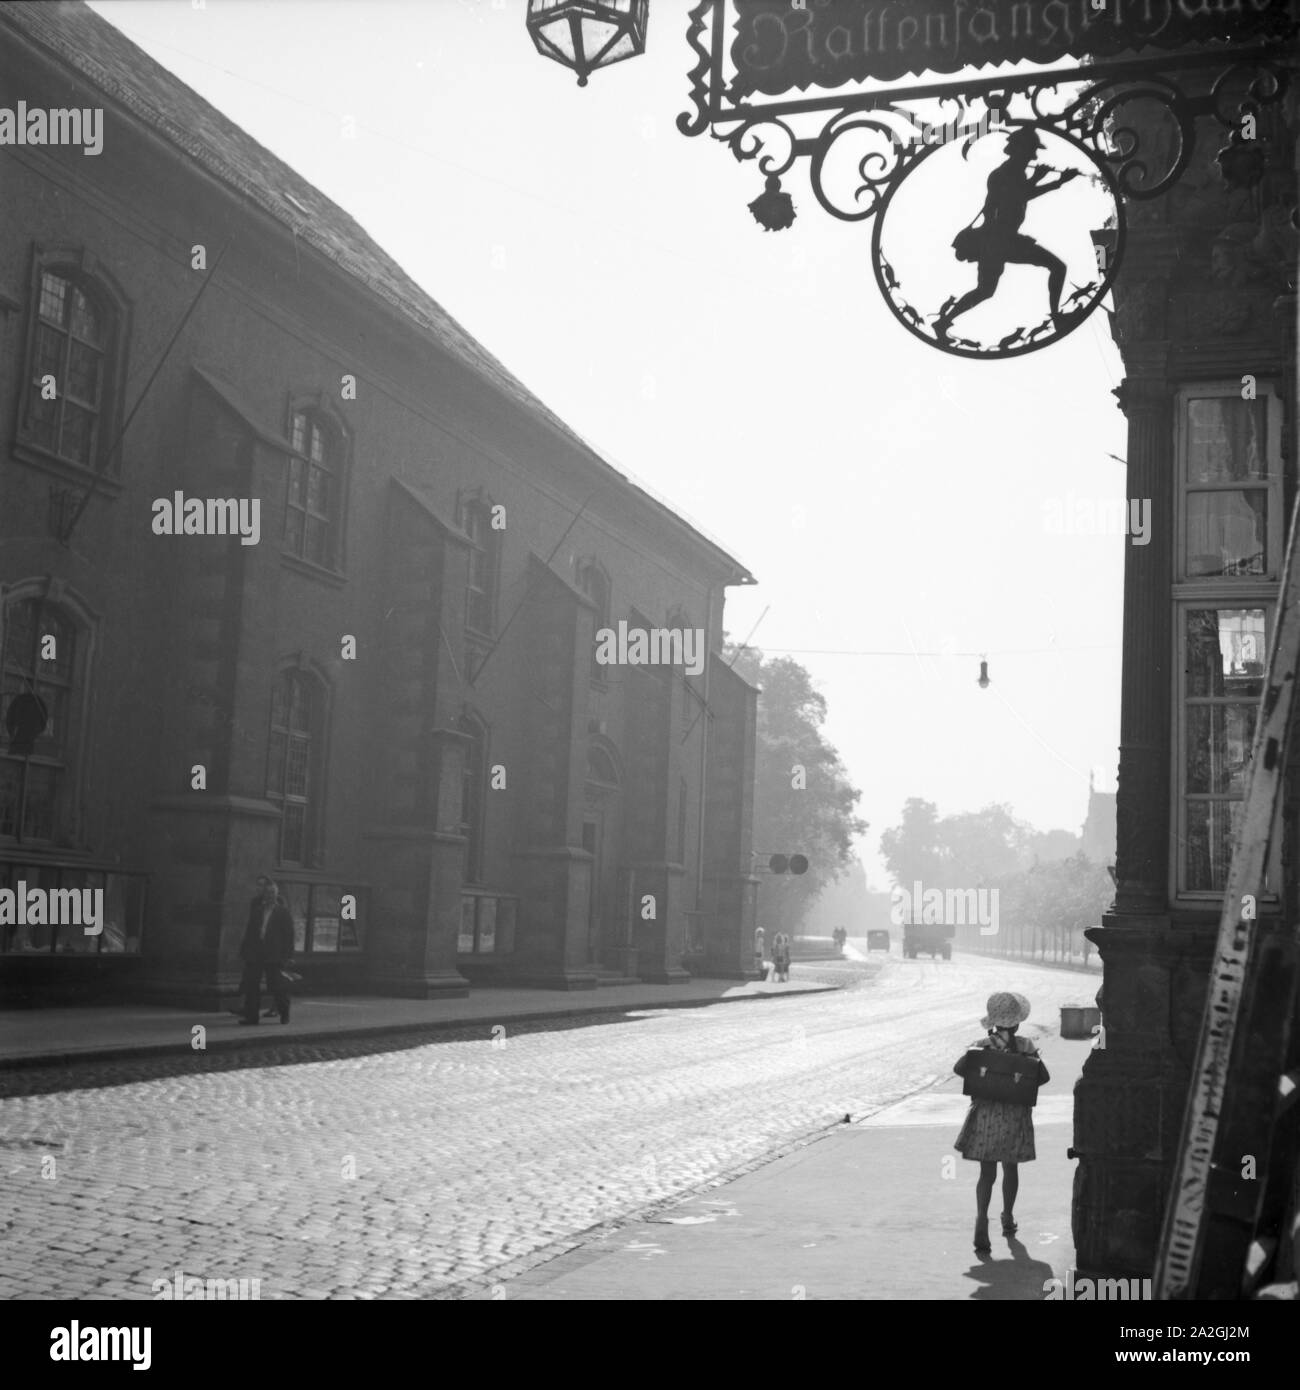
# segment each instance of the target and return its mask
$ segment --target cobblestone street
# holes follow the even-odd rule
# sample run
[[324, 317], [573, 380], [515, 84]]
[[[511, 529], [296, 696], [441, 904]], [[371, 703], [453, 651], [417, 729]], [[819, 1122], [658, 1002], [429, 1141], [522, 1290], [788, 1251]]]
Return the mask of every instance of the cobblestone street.
[[853, 963], [796, 966], [794, 979], [838, 973], [852, 983], [837, 993], [590, 1019], [571, 1017], [513, 1032], [490, 1026], [430, 1040], [284, 1045], [213, 1071], [188, 1060], [86, 1063], [60, 1081], [25, 1072], [1, 1078], [12, 1097], [0, 1103], [0, 1165], [5, 1173], [0, 1296], [151, 1298], [153, 1281], [185, 1276], [260, 1279], [261, 1298], [434, 1297], [559, 1250], [580, 1232], [697, 1190], [853, 1116], [855, 1120], [946, 1077], [962, 1044], [978, 1035], [983, 1002], [992, 987], [1022, 990], [1035, 1002], [1029, 1031], [1055, 1024], [1058, 1004], [1092, 997], [1092, 976], [958, 955], [951, 963], [892, 959], [874, 979]]

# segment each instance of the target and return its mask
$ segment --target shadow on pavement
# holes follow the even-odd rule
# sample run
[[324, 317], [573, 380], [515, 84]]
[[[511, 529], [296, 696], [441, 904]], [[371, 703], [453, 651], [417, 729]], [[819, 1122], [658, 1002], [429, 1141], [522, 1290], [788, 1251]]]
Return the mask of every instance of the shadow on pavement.
[[[1044, 1299], [1047, 1284], [1055, 1275], [1050, 1263], [1031, 1258], [1027, 1249], [1018, 1239], [993, 1236], [994, 1254], [978, 1258], [964, 1276], [978, 1283], [970, 1296], [973, 1300], [990, 1301], [1027, 1301]], [[1011, 1252], [1011, 1259], [997, 1257], [997, 1246], [1004, 1240]]]
[[[273, 1022], [264, 1024], [265, 1037], [248, 1038], [232, 1016], [215, 1016], [208, 1025], [211, 1050], [97, 1060], [92, 1054], [72, 1061], [44, 1065], [0, 1066], [0, 1099], [123, 1085], [174, 1076], [301, 1065], [394, 1053], [451, 1043], [475, 1042], [493, 1047], [493, 1022], [483, 1020], [456, 1027], [445, 1026], [369, 1036], [343, 1035], [335, 1037], [280, 1040]], [[524, 1035], [647, 1021], [645, 1011], [550, 1016], [542, 1019], [506, 1021], [504, 1039], [514, 1039]], [[239, 1046], [226, 1048], [220, 1045], [228, 1034], [239, 1037]]]

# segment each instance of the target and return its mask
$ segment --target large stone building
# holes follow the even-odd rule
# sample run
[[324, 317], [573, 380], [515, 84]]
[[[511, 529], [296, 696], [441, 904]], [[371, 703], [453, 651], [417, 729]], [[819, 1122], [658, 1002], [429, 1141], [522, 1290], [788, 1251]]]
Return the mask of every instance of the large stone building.
[[[720, 659], [725, 588], [753, 581], [736, 559], [599, 457], [472, 339], [340, 209], [82, 4], [0, 7], [0, 76], [10, 109], [102, 111], [102, 150], [32, 142], [0, 146], [0, 633], [5, 717], [23, 693], [41, 698], [49, 721], [29, 753], [8, 739], [0, 756], [0, 886], [99, 887], [107, 894], [104, 932], [18, 921], [0, 926], [7, 997], [139, 997], [214, 1006], [232, 992], [253, 879], [271, 870], [292, 907], [306, 988], [427, 996], [504, 978], [579, 989], [614, 979], [670, 980], [691, 969], [740, 976], [750, 967], [754, 891], [749, 840], [756, 693]], [[619, 624], [704, 634], [702, 663], [604, 665], [594, 660], [596, 630]], [[180, 493], [179, 526], [190, 498], [242, 500], [246, 534], [160, 533]], [[202, 506], [210, 530], [225, 514]]]
[[[1115, 902], [1094, 936], [1104, 961], [1105, 1049], [1092, 1052], [1076, 1092], [1075, 1235], [1081, 1269], [1150, 1275], [1175, 1162], [1266, 664], [1274, 640], [1286, 530], [1296, 496], [1296, 141], [1300, 111], [1294, 86], [1283, 102], [1262, 107], [1253, 139], [1230, 141], [1220, 125], [1202, 116], [1189, 168], [1166, 195], [1130, 205], [1128, 249], [1117, 287], [1113, 325], [1127, 374], [1117, 394], [1128, 421], [1128, 497], [1151, 502], [1151, 543], [1127, 547]], [[1280, 949], [1297, 919], [1297, 776], [1291, 767], [1257, 930]], [[1178, 154], [1172, 124], [1130, 107], [1154, 176]], [[1183, 73], [1187, 90], [1206, 92], [1210, 78]], [[1218, 94], [1219, 109], [1232, 113], [1231, 88]]]

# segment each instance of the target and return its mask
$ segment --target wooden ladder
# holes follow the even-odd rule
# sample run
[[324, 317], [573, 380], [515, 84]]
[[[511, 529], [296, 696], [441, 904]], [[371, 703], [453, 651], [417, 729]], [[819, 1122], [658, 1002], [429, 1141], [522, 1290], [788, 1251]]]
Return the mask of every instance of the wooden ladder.
[[1255, 732], [1245, 799], [1221, 913], [1217, 941], [1172, 1186], [1169, 1190], [1153, 1282], [1156, 1299], [1237, 1299], [1248, 1295], [1269, 1263], [1275, 1241], [1264, 1229], [1279, 1217], [1279, 1193], [1294, 1185], [1297, 1080], [1292, 1023], [1296, 1005], [1300, 935], [1285, 914], [1295, 910], [1296, 898], [1284, 883], [1282, 926], [1262, 928], [1256, 914], [1286, 772], [1288, 743], [1297, 723], [1297, 672], [1300, 662], [1300, 503], [1297, 497], [1279, 595], [1278, 620]]

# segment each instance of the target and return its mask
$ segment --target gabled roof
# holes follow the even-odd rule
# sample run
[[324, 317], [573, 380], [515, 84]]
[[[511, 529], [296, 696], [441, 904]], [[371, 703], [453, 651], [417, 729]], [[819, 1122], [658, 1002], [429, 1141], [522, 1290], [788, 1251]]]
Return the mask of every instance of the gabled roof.
[[399, 313], [454, 358], [577, 447], [656, 511], [666, 514], [727, 562], [744, 581], [753, 582], [742, 566], [678, 513], [614, 468], [518, 380], [439, 305], [371, 238], [355, 219], [79, 0], [44, 3], [13, 0], [0, 5], [0, 25], [16, 30], [129, 111], [148, 129], [168, 142], [234, 192], [249, 201]]

